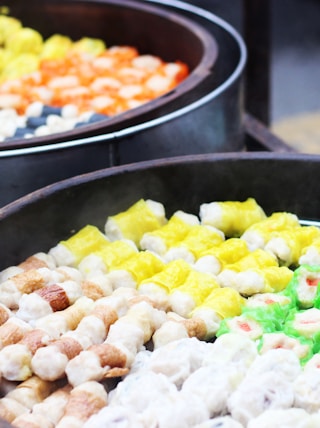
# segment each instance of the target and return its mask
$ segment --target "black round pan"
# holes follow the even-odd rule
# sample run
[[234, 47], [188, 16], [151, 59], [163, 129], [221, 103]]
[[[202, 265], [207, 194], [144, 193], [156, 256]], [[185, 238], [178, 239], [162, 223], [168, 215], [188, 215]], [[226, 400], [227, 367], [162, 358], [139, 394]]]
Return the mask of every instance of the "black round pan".
[[73, 232], [90, 223], [103, 228], [107, 217], [126, 209], [140, 198], [150, 198], [163, 203], [168, 215], [179, 209], [198, 214], [200, 203], [218, 200], [242, 200], [253, 196], [268, 214], [277, 211], [290, 211], [305, 219], [320, 219], [320, 192], [318, 184], [320, 180], [320, 156], [291, 153], [283, 154], [260, 152], [258, 153], [238, 153], [186, 156], [149, 161], [109, 168], [78, 176], [50, 185], [34, 192], [0, 209], [0, 240], [2, 247], [0, 259], [0, 269], [18, 263], [28, 256], [38, 251], [46, 251], [60, 240], [66, 238]]

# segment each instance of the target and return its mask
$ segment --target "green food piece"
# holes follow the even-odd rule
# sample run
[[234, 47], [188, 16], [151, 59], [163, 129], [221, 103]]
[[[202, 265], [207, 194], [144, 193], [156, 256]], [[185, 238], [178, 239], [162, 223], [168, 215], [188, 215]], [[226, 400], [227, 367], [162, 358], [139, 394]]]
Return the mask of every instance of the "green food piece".
[[320, 307], [320, 266], [302, 265], [294, 271], [294, 274], [284, 293], [291, 296], [295, 301], [297, 308], [302, 309], [307, 309], [313, 307]]
[[275, 317], [273, 312], [269, 311], [265, 311], [264, 307], [257, 308], [253, 308], [242, 313], [240, 316], [227, 318], [221, 321], [219, 328], [217, 332], [217, 337], [235, 330], [231, 326], [236, 322], [236, 331], [250, 336], [252, 332], [251, 333], [251, 328], [250, 323], [253, 322], [253, 327], [260, 327], [261, 331], [256, 333], [255, 340], [259, 334], [259, 336], [265, 333], [270, 332], [279, 331], [281, 328], [281, 318], [280, 320]]

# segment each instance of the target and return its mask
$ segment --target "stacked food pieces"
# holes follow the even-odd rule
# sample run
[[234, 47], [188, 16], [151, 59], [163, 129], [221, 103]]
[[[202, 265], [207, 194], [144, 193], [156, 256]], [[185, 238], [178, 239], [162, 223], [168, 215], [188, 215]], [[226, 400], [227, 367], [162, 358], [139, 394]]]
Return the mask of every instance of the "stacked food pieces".
[[107, 47], [105, 41], [85, 35], [78, 40], [73, 40], [64, 34], [53, 34], [46, 39], [36, 30], [23, 25], [22, 21], [0, 13], [0, 141], [44, 136], [57, 132], [69, 131], [80, 126], [92, 124], [140, 106], [155, 99], [172, 90], [189, 75], [188, 65], [180, 61], [168, 62], [157, 56], [147, 53], [141, 54], [134, 46], [113, 46]]
[[[50, 249], [33, 255], [18, 265], [9, 267], [0, 273], [0, 368], [3, 390], [0, 406], [0, 416], [17, 427], [117, 427], [122, 426], [151, 427], [245, 427], [278, 426], [300, 418], [311, 423], [319, 423], [316, 381], [319, 375], [320, 267], [307, 262], [315, 257], [320, 230], [313, 226], [302, 226], [294, 214], [283, 212], [267, 214], [252, 197], [244, 201], [211, 202], [200, 205], [198, 215], [179, 210], [169, 215], [161, 202], [141, 199], [124, 211], [107, 217], [104, 229], [88, 224]], [[46, 409], [58, 405], [60, 410], [54, 413]]]

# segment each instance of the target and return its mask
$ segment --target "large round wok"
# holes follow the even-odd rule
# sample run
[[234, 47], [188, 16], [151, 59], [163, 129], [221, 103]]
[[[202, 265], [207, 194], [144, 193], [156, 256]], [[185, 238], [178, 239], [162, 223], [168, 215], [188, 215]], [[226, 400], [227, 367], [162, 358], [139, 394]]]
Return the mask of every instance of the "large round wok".
[[[178, 208], [197, 215], [200, 203], [221, 200], [243, 200], [248, 197], [254, 197], [267, 213], [285, 210], [296, 214], [303, 220], [316, 220], [320, 218], [320, 202], [318, 184], [320, 177], [320, 156], [296, 154], [253, 153], [198, 155], [151, 161], [109, 168], [75, 177], [53, 184], [28, 195], [0, 209], [0, 236], [2, 247], [0, 258], [0, 270], [8, 266], [16, 264], [35, 252], [47, 250], [61, 240], [69, 237], [71, 233], [89, 223], [103, 228], [107, 217], [126, 209], [140, 198], [151, 198], [164, 204], [168, 217]], [[13, 426], [1, 420], [0, 427], [7, 428]]]
[[151, 161], [109, 168], [71, 178], [40, 189], [0, 209], [0, 237], [2, 245], [0, 260], [0, 269], [19, 262], [36, 251], [46, 251], [60, 240], [68, 237], [71, 233], [90, 223], [103, 228], [107, 216], [120, 212], [141, 198], [150, 198], [163, 203], [168, 215], [178, 209], [197, 214], [201, 203], [217, 200], [243, 200], [248, 197], [254, 197], [267, 213], [284, 210], [297, 214], [300, 218], [309, 220], [320, 219], [320, 202], [318, 184], [320, 177], [320, 156], [296, 154], [260, 153], [237, 153], [188, 156]]
[[104, 38], [108, 44], [133, 44], [143, 53], [157, 54], [169, 62], [179, 58], [190, 66], [191, 75], [176, 90], [148, 104], [129, 111], [111, 119], [63, 133], [0, 144], [0, 206], [38, 188], [59, 180], [105, 167], [152, 159], [202, 153], [242, 151], [244, 147], [243, 124], [242, 74], [246, 61], [246, 48], [240, 35], [226, 22], [209, 12], [179, 1], [91, 0], [17, 0], [9, 5], [12, 15], [22, 18], [25, 25], [38, 29], [45, 37], [55, 32], [67, 34], [76, 39], [83, 35]]

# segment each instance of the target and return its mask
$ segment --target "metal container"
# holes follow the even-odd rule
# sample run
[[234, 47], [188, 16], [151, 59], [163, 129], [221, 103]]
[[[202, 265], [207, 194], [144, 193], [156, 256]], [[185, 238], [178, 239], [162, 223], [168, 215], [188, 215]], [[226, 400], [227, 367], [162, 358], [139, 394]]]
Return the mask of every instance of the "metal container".
[[108, 45], [125, 43], [136, 46], [141, 52], [157, 54], [166, 60], [180, 59], [190, 65], [191, 75], [174, 92], [103, 123], [85, 126], [76, 131], [0, 144], [0, 207], [29, 192], [56, 181], [102, 168], [140, 161], [191, 154], [240, 151], [244, 149], [242, 90], [242, 75], [246, 60], [246, 49], [242, 39], [234, 28], [214, 14], [183, 2], [171, 0], [163, 3], [159, 0], [140, 1], [130, 0], [50, 0], [35, 0], [28, 2], [17, 0], [10, 7], [12, 15], [22, 19], [24, 24], [37, 29], [45, 36], [58, 32], [77, 38], [86, 35], [105, 39]]
[[[0, 255], [0, 270], [19, 263], [29, 256], [39, 251], [46, 251], [87, 224], [93, 224], [103, 229], [107, 216], [121, 212], [141, 198], [149, 198], [163, 203], [168, 217], [179, 209], [198, 215], [200, 203], [215, 201], [236, 200], [240, 201], [253, 196], [268, 214], [277, 211], [287, 211], [297, 214], [301, 220], [320, 220], [320, 200], [318, 186], [320, 178], [320, 156], [289, 153], [284, 154], [261, 153], [234, 153], [186, 156], [142, 162], [124, 166], [112, 167], [71, 178], [48, 186], [32, 193], [0, 209], [0, 236], [2, 247]], [[0, 420], [0, 428], [8, 428], [13, 426]]]
[[108, 168], [64, 180], [36, 191], [0, 209], [0, 237], [2, 245], [0, 260], [0, 269], [18, 263], [28, 256], [39, 251], [46, 251], [60, 240], [69, 237], [71, 233], [90, 223], [103, 228], [107, 217], [122, 211], [141, 198], [150, 198], [163, 203], [168, 216], [179, 209], [198, 214], [200, 204], [205, 202], [231, 200], [242, 200], [253, 196], [269, 215], [274, 211], [287, 211], [297, 214], [302, 220], [320, 220], [320, 200], [318, 186], [320, 178], [320, 156], [289, 153], [258, 152], [256, 153], [233, 153], [202, 155], [195, 155], [141, 162], [133, 164]]

